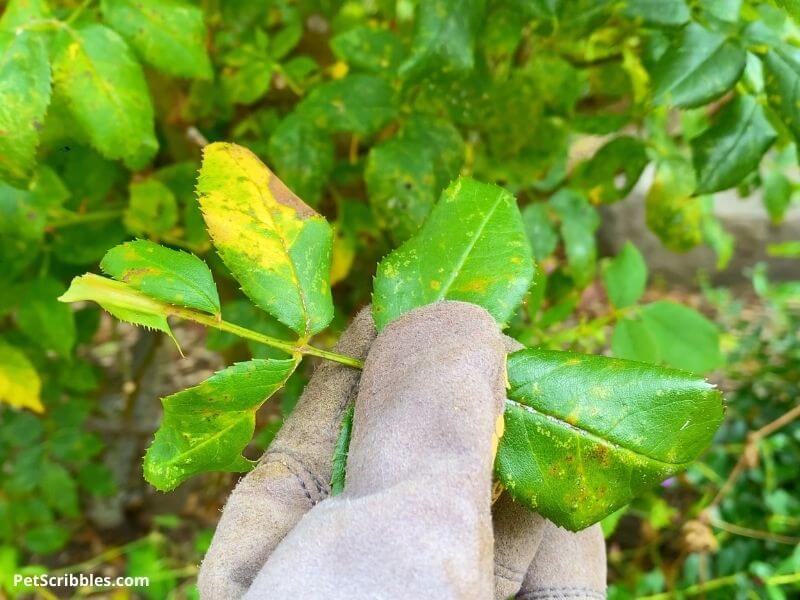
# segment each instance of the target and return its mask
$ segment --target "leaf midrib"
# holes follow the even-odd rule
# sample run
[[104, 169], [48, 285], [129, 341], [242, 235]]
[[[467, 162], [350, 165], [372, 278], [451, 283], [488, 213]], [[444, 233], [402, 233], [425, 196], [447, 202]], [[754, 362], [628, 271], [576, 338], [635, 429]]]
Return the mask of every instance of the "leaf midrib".
[[497, 197], [494, 203], [480, 224], [475, 234], [469, 242], [459, 258], [456, 265], [452, 270], [448, 280], [441, 288], [440, 293], [436, 296], [436, 300], [441, 300], [447, 296], [447, 294], [463, 268], [483, 231], [494, 214], [504, 197], [503, 192], [499, 191]]

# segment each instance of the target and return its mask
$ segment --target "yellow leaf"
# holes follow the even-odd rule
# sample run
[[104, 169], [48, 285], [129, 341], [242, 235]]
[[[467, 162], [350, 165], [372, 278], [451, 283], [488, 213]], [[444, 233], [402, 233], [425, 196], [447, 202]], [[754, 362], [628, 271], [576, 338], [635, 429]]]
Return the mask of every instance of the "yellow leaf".
[[35, 369], [28, 359], [22, 352], [10, 345], [0, 340], [0, 402], [4, 402], [15, 408], [26, 408], [38, 413], [44, 412], [44, 407], [41, 402], [40, 397], [41, 382]]
[[234, 144], [215, 143], [205, 147], [198, 185], [199, 201], [208, 230], [219, 255], [254, 303], [302, 336], [312, 335], [324, 329], [332, 318], [333, 310], [329, 281], [333, 234], [329, 223], [295, 196], [250, 150]]

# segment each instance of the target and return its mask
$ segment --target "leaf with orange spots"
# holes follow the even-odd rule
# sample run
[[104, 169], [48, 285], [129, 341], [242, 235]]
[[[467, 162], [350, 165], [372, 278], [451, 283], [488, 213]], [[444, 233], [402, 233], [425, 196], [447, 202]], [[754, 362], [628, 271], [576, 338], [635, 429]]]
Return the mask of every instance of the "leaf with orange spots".
[[254, 359], [243, 363], [238, 363], [215, 374], [200, 384], [162, 399], [164, 418], [144, 458], [144, 476], [153, 486], [162, 491], [172, 490], [191, 475], [211, 471], [243, 472], [250, 469], [253, 463], [240, 454], [250, 441], [255, 430], [255, 412], [269, 397], [281, 387], [292, 373], [299, 361], [295, 359]]
[[722, 394], [702, 378], [683, 371], [637, 362], [592, 355], [527, 348], [511, 354], [508, 359], [509, 394], [505, 414], [505, 434], [501, 441], [495, 465], [498, 476], [513, 497], [563, 527], [576, 531], [593, 524], [629, 502], [636, 496], [685, 468], [708, 446], [723, 418]]
[[234, 144], [215, 143], [206, 147], [198, 184], [199, 201], [210, 236], [221, 258], [241, 285], [242, 289], [254, 303], [302, 336], [310, 336], [325, 328], [334, 314], [329, 283], [333, 238], [332, 229], [326, 220], [301, 201], [250, 151]]
[[116, 246], [107, 252], [100, 264], [101, 269], [116, 280], [123, 282], [153, 298], [175, 305], [193, 308], [213, 314], [220, 314], [220, 305], [218, 295], [211, 271], [201, 259], [192, 254], [167, 248], [146, 240], [137, 240]]
[[401, 315], [415, 308], [442, 300], [456, 300], [474, 303], [484, 308], [502, 325], [508, 320], [530, 286], [534, 272], [532, 253], [514, 197], [501, 187], [461, 177], [447, 188], [418, 233], [382, 260], [378, 267], [373, 294], [373, 317], [379, 330]]

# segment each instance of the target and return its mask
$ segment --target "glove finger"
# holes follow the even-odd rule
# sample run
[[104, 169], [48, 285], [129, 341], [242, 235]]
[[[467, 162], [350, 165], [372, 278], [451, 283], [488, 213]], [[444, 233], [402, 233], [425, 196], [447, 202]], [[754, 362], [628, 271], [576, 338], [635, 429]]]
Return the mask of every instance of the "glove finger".
[[518, 503], [507, 492], [503, 492], [492, 508], [494, 539], [494, 567], [495, 599], [501, 600], [515, 595], [521, 588], [523, 581], [543, 538], [546, 520], [538, 514]]
[[606, 584], [607, 568], [604, 538], [599, 523], [576, 533], [558, 527], [550, 521], [546, 521], [540, 546], [528, 570], [517, 598], [527, 600], [549, 600], [553, 598], [568, 598], [576, 600], [604, 600], [606, 596]]
[[249, 592], [247, 597], [304, 598], [487, 598], [492, 596], [492, 548], [490, 495], [492, 467], [492, 439], [504, 399], [504, 346], [497, 326], [483, 308], [459, 302], [443, 302], [412, 311], [387, 327], [372, 344], [360, 385], [343, 494], [321, 503], [306, 515], [269, 558]]
[[[328, 496], [333, 451], [344, 409], [356, 394], [360, 371], [326, 360], [318, 366], [297, 405], [254, 470], [242, 479], [229, 497], [199, 573], [198, 584], [202, 597], [209, 600], [238, 598], [244, 595], [271, 552], [311, 507]], [[376, 334], [369, 306], [360, 312], [335, 347], [337, 352], [363, 359]]]

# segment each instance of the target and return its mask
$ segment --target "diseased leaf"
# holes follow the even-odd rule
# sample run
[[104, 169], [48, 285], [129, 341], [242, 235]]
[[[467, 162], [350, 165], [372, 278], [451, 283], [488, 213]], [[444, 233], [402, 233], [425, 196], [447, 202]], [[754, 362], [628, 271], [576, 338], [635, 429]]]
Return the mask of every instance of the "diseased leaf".
[[333, 236], [330, 225], [285, 187], [254, 154], [242, 147], [225, 143], [215, 143], [205, 147], [198, 185], [199, 201], [212, 240], [221, 258], [253, 302], [302, 336], [310, 336], [325, 328], [334, 315], [329, 282]]
[[0, 18], [0, 29], [8, 31], [12, 31], [17, 28], [32, 20], [49, 17], [51, 13], [47, 0], [9, 0], [5, 5], [5, 7]]
[[395, 137], [373, 147], [370, 151], [364, 176], [371, 204], [382, 226], [398, 244], [416, 232], [427, 216], [440, 193], [457, 174], [464, 160], [465, 148], [459, 132], [448, 122], [415, 114], [401, 129]]
[[101, 269], [116, 280], [123, 282], [153, 298], [175, 305], [193, 308], [213, 314], [220, 314], [220, 302], [211, 271], [201, 259], [194, 255], [181, 251], [173, 250], [145, 240], [136, 240], [111, 248], [100, 263]]
[[641, 140], [627, 136], [620, 136], [607, 143], [595, 153], [593, 157], [577, 166], [572, 177], [572, 185], [583, 190], [593, 204], [613, 203], [626, 197], [636, 184], [648, 162], [645, 146]]
[[400, 74], [409, 79], [416, 79], [432, 73], [444, 74], [468, 71], [473, 68], [475, 39], [484, 13], [485, 0], [430, 0], [419, 4], [416, 9], [414, 38], [410, 57], [401, 65]]
[[655, 341], [661, 361], [670, 366], [698, 373], [708, 372], [722, 365], [724, 361], [720, 348], [718, 327], [693, 309], [671, 301], [658, 301], [642, 307], [639, 316], [643, 325]]
[[298, 115], [293, 114], [282, 120], [269, 139], [269, 157], [276, 171], [291, 189], [313, 207], [318, 204], [334, 164], [334, 147], [329, 135]]
[[634, 305], [641, 297], [645, 290], [647, 279], [647, 266], [641, 254], [634, 244], [629, 241], [623, 247], [617, 256], [606, 265], [602, 275], [603, 280], [608, 296], [615, 308], [619, 309]]
[[681, 158], [672, 158], [664, 161], [658, 165], [654, 179], [645, 199], [646, 221], [648, 228], [655, 233], [664, 245], [673, 251], [684, 252], [699, 244], [702, 240], [702, 229], [703, 211], [699, 200], [693, 196], [695, 185], [694, 171], [689, 163]]
[[126, 228], [134, 234], [147, 235], [158, 237], [166, 233], [176, 225], [178, 218], [178, 208], [176, 198], [170, 189], [159, 180], [151, 178], [131, 183], [129, 204], [125, 212], [124, 221]]
[[297, 106], [294, 112], [302, 118], [310, 121], [319, 129], [331, 132], [346, 132], [366, 136], [374, 134], [396, 116], [398, 110], [396, 94], [389, 83], [380, 77], [363, 74], [353, 74], [339, 80], [330, 81], [315, 88]]
[[707, 194], [723, 190], [734, 186], [757, 167], [762, 157], [774, 142], [777, 135], [768, 121], [760, 104], [752, 96], [739, 96], [725, 107], [712, 127], [691, 142], [694, 164], [698, 180], [696, 194]]
[[211, 65], [205, 47], [206, 30], [201, 9], [181, 0], [102, 0], [101, 9], [106, 22], [128, 41], [144, 60], [166, 73], [181, 77], [209, 78], [212, 74]]
[[161, 425], [144, 458], [144, 475], [148, 482], [161, 491], [172, 490], [193, 474], [212, 471], [244, 472], [254, 465], [240, 454], [252, 438], [255, 427], [255, 411], [276, 391], [283, 385], [298, 363], [295, 359], [256, 359], [243, 363], [239, 363], [217, 373], [199, 385], [163, 398], [164, 415]]
[[686, 108], [699, 106], [717, 98], [733, 87], [740, 77], [746, 64], [746, 52], [737, 42], [729, 40], [726, 36], [706, 29], [700, 25], [693, 23], [684, 28], [657, 63], [651, 74], [654, 100]]
[[154, 132], [154, 115], [149, 93], [141, 67], [122, 38], [112, 30], [102, 25], [90, 24], [78, 28], [64, 30], [58, 35], [54, 49], [53, 76], [55, 93], [64, 97], [74, 118], [86, 133], [93, 146], [108, 158], [121, 159], [132, 169], [141, 168], [151, 159], [158, 147]]
[[781, 121], [792, 133], [796, 140], [800, 140], [800, 63], [787, 52], [781, 49], [769, 51], [763, 58], [764, 76], [764, 84], [768, 102], [778, 115]]
[[516, 499], [561, 526], [576, 531], [593, 524], [632, 500], [635, 496], [688, 466], [709, 444], [723, 417], [721, 394], [701, 378], [683, 372], [641, 363], [604, 357], [528, 348], [514, 353], [508, 357], [509, 399], [505, 414], [505, 430], [496, 459], [496, 470], [501, 481]]
[[177, 344], [167, 321], [167, 315], [171, 314], [169, 305], [152, 298], [125, 283], [112, 280], [93, 274], [87, 274], [73, 278], [68, 290], [58, 298], [62, 302], [94, 301], [116, 318], [130, 323], [164, 332]]
[[39, 251], [39, 246], [43, 238], [46, 221], [46, 213], [44, 208], [30, 192], [12, 187], [0, 182], [0, 262], [3, 266], [0, 276], [0, 281], [14, 280], [35, 259]]
[[41, 382], [39, 376], [34, 367], [25, 355], [15, 347], [0, 339], [0, 403], [5, 403], [16, 408], [26, 408], [38, 413], [44, 412], [44, 407], [40, 398]]
[[23, 31], [17, 34], [0, 32], [0, 176], [11, 182], [26, 182], [33, 170], [39, 135], [50, 100], [50, 65], [46, 47], [39, 33]]
[[365, 26], [359, 26], [339, 34], [331, 39], [331, 49], [339, 59], [345, 61], [352, 67], [380, 74], [388, 71], [392, 73], [396, 72], [406, 53], [402, 43], [395, 33], [387, 29]]
[[76, 340], [76, 328], [73, 314], [70, 307], [58, 302], [57, 298], [63, 292], [63, 285], [51, 277], [32, 280], [25, 284], [21, 292], [16, 318], [20, 330], [42, 349], [54, 351], [63, 358], [69, 358]]
[[[447, 188], [418, 233], [382, 260], [378, 266], [373, 295], [373, 317], [379, 330], [401, 315], [415, 308], [444, 299], [466, 301], [483, 307], [501, 324], [505, 323], [519, 304], [530, 285], [534, 272], [533, 259], [514, 197], [502, 188], [461, 177]], [[504, 244], [496, 244], [500, 238]]]

